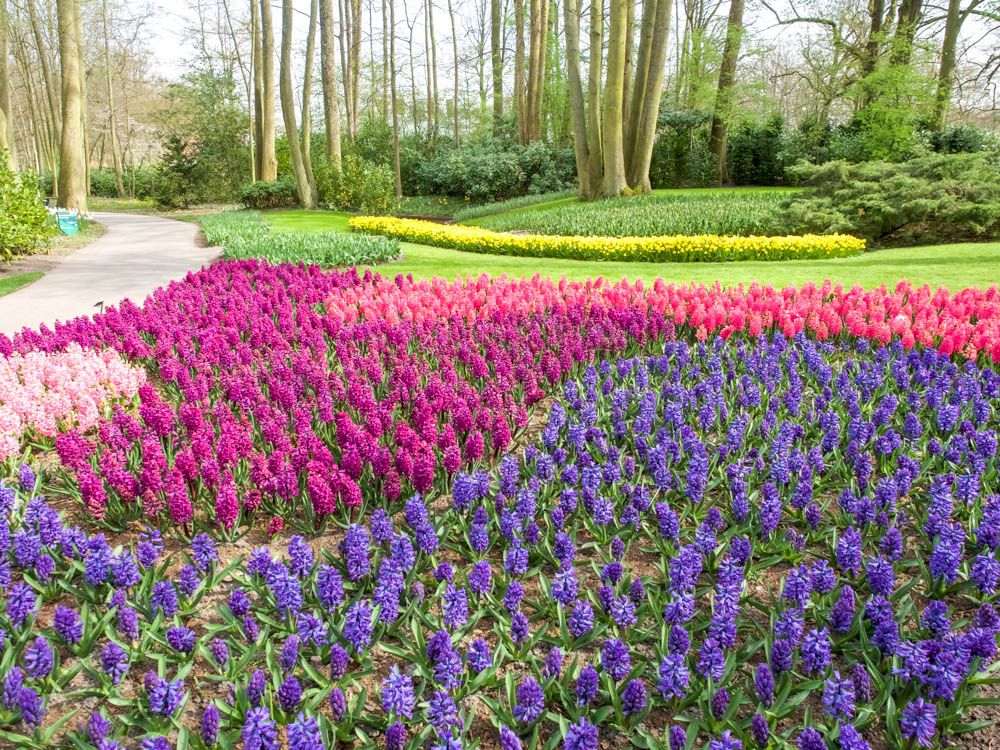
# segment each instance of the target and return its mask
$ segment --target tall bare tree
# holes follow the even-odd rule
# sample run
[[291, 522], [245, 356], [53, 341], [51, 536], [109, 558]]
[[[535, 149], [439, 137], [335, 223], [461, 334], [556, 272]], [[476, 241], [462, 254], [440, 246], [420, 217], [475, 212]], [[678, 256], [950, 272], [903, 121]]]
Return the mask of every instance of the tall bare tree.
[[83, 92], [81, 84], [83, 63], [82, 54], [82, 43], [78, 23], [80, 11], [79, 0], [58, 0], [57, 4], [62, 100], [62, 125], [59, 179], [59, 205], [64, 208], [86, 211], [87, 205], [86, 163], [87, 159], [83, 123]]
[[525, 59], [524, 36], [524, 0], [514, 0], [515, 26], [515, 53], [514, 76], [514, 107], [516, 112], [518, 136], [521, 142], [525, 142], [526, 124]]
[[251, 36], [251, 65], [253, 81], [253, 123], [252, 127], [253, 135], [253, 167], [251, 176], [253, 181], [260, 179], [261, 169], [261, 147], [263, 139], [262, 125], [264, 90], [262, 63], [262, 39], [260, 29], [260, 21], [259, 4], [254, 0], [250, 1], [251, 10], [250, 30]]
[[260, 163], [259, 180], [272, 181], [277, 178], [277, 162], [275, 150], [276, 125], [275, 104], [274, 56], [274, 38], [273, 21], [270, 0], [260, 0], [261, 35], [262, 33], [261, 56], [263, 80], [263, 101], [261, 111], [261, 140], [258, 146]]
[[333, 0], [320, 0], [321, 71], [322, 87], [324, 102], [324, 120], [328, 158], [339, 172], [341, 166], [341, 145], [340, 122], [336, 76], [336, 60], [333, 8]]
[[447, 4], [451, 25], [453, 47], [454, 69], [453, 115], [453, 136], [455, 147], [460, 147], [459, 118], [459, 93], [460, 89], [459, 74], [460, 60], [458, 50], [458, 39], [457, 28], [452, 0], [447, 0]]
[[501, 0], [490, 0], [491, 18], [490, 32], [491, 36], [491, 55], [492, 71], [494, 135], [498, 135], [500, 120], [503, 114], [503, 72]]
[[109, 117], [108, 127], [109, 131], [109, 145], [112, 155], [112, 160], [115, 177], [117, 194], [121, 197], [125, 197], [125, 188], [123, 180], [121, 154], [119, 147], [117, 132], [117, 121], [114, 92], [112, 84], [112, 71], [108, 22], [107, 0], [102, 0], [102, 13], [105, 59], [106, 88]]
[[715, 155], [718, 163], [718, 176], [720, 183], [729, 183], [727, 163], [727, 133], [728, 121], [732, 113], [736, 67], [738, 61], [743, 31], [744, 0], [731, 0], [726, 37], [720, 69], [716, 101], [713, 116], [709, 144], [710, 151]]
[[305, 64], [303, 80], [301, 125], [302, 157], [308, 183], [314, 187], [316, 183], [311, 160], [311, 143], [312, 121], [311, 111], [312, 101], [312, 92], [314, 80], [313, 73], [316, 37], [318, 21], [318, 0], [311, 0], [309, 22], [305, 55]]
[[395, 193], [397, 200], [402, 198], [400, 155], [399, 122], [397, 95], [397, 80], [395, 46], [396, 35], [395, 4], [390, 2], [390, 24], [388, 33], [390, 40], [390, 77], [393, 138], [393, 161], [395, 180]]
[[350, 6], [350, 37], [351, 41], [349, 49], [350, 55], [349, 63], [350, 67], [351, 88], [350, 133], [352, 139], [356, 137], [359, 126], [360, 92], [360, 61], [362, 50], [361, 44], [362, 40], [362, 7], [361, 0], [346, 0]]
[[606, 80], [604, 93], [603, 132], [604, 172], [602, 191], [603, 197], [615, 197], [624, 193], [628, 188], [625, 170], [623, 135], [622, 131], [624, 88], [624, 74], [627, 16], [627, 3], [633, 0], [611, 0], [610, 8]]
[[17, 159], [14, 147], [15, 141], [13, 117], [11, 105], [9, 74], [9, 53], [8, 30], [9, 25], [6, 0], [0, 0], [0, 148], [6, 149], [9, 162], [13, 168], [17, 170]]
[[282, 112], [298, 198], [303, 208], [313, 208], [316, 203], [316, 191], [315, 184], [310, 182], [304, 163], [302, 150], [296, 135], [298, 131], [296, 122], [294, 89], [292, 77], [292, 42], [294, 19], [293, 0], [282, 0], [282, 28], [279, 84]]

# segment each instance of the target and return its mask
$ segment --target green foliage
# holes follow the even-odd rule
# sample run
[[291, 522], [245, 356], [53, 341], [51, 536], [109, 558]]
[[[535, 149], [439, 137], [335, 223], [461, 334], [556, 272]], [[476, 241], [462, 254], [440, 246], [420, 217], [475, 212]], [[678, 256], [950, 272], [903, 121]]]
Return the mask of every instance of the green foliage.
[[6, 149], [0, 149], [0, 260], [8, 261], [17, 256], [35, 253], [47, 246], [49, 239], [54, 233], [47, 211], [40, 197], [36, 182], [30, 179], [23, 179], [13, 171], [10, 165]]
[[717, 159], [708, 148], [709, 127], [712, 117], [710, 112], [696, 110], [682, 111], [673, 111], [661, 105], [657, 137], [654, 146], [650, 170], [650, 178], [653, 188], [707, 187], [718, 183]]
[[318, 233], [289, 233], [273, 232], [260, 214], [254, 211], [240, 211], [206, 215], [202, 220], [202, 228], [210, 245], [222, 245], [224, 257], [235, 259], [259, 258], [272, 263], [304, 263], [328, 267], [378, 263], [399, 258], [399, 241], [394, 239], [336, 232]]
[[727, 164], [730, 178], [736, 185], [775, 185], [782, 181], [784, 170], [783, 156], [782, 152], [784, 123], [780, 115], [774, 115], [763, 122], [745, 121], [732, 130], [728, 136], [727, 153]]
[[700, 195], [655, 195], [613, 199], [589, 203], [572, 203], [541, 211], [517, 212], [489, 217], [478, 223], [482, 227], [498, 231], [525, 230], [535, 234], [628, 237], [626, 236], [701, 235], [710, 234], [746, 236], [763, 234], [774, 218], [784, 198], [783, 192], [761, 191], [738, 193], [728, 191], [707, 193]]
[[989, 134], [974, 125], [970, 124], [945, 129], [931, 133], [929, 139], [931, 147], [936, 153], [974, 153], [986, 150], [990, 145]]
[[261, 210], [290, 207], [298, 205], [295, 181], [286, 178], [273, 181], [260, 181], [246, 185], [240, 189], [237, 197], [240, 203], [249, 209]]
[[424, 195], [417, 196], [406, 196], [396, 201], [392, 214], [398, 216], [450, 218], [456, 213], [475, 207], [471, 200], [452, 196]]
[[[137, 168], [134, 173], [128, 169], [123, 169], [122, 179], [126, 192], [126, 197], [132, 197], [139, 200], [144, 200], [152, 197], [155, 180], [155, 169], [150, 167]], [[90, 196], [101, 198], [118, 198], [117, 184], [113, 167], [92, 168], [90, 172]]]
[[392, 169], [349, 153], [344, 155], [340, 172], [325, 164], [316, 174], [319, 197], [322, 202], [333, 207], [374, 215], [389, 215], [396, 206], [395, 193], [395, 177]]
[[[157, 202], [166, 207], [182, 207], [200, 203], [226, 203], [234, 201], [238, 190], [246, 181], [249, 168], [249, 151], [246, 141], [248, 120], [231, 77], [214, 75], [206, 70], [185, 74], [181, 83], [171, 85], [168, 93], [170, 106], [166, 114], [167, 127], [165, 164], [161, 166], [154, 192]], [[167, 185], [161, 184], [160, 176], [166, 177]]]
[[500, 202], [495, 202], [478, 205], [472, 205], [454, 212], [451, 216], [455, 222], [462, 222], [470, 220], [509, 212], [553, 201], [563, 200], [578, 197], [578, 189], [569, 189], [553, 192], [543, 193], [515, 198]]
[[902, 163], [874, 162], [855, 164], [839, 161], [817, 166], [803, 163], [788, 169], [801, 184], [813, 186], [814, 191], [793, 195], [773, 218], [770, 228], [773, 233], [843, 233], [865, 238], [871, 245], [891, 246], [993, 239], [1000, 237], [1000, 165], [988, 154], [928, 155]]

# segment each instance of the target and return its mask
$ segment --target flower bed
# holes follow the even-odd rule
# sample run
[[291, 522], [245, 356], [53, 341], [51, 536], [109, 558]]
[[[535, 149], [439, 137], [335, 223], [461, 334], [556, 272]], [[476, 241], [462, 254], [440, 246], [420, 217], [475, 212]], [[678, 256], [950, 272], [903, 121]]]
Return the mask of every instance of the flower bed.
[[70, 343], [64, 351], [49, 353], [34, 351], [0, 358], [0, 461], [19, 455], [23, 444], [29, 440], [54, 439], [60, 430], [93, 428], [107, 413], [111, 404], [131, 400], [146, 381], [145, 370], [125, 363], [115, 352], [107, 349], [99, 351], [85, 350], [77, 343]]
[[500, 233], [477, 227], [441, 224], [427, 221], [389, 217], [360, 216], [349, 219], [350, 228], [359, 233], [392, 237], [401, 240], [477, 253], [603, 261], [686, 262], [719, 262], [745, 260], [770, 261], [797, 259], [822, 259], [857, 255], [865, 249], [865, 241], [845, 235], [812, 235], [775, 237], [699, 235], [695, 236], [619, 237], [562, 236]]
[[[98, 747], [172, 748], [174, 741], [276, 749], [283, 731], [292, 750], [333, 747], [335, 739], [388, 747], [458, 747], [474, 738], [508, 748], [625, 746], [748, 750], [752, 747], [867, 750], [873, 741], [893, 747], [931, 746], [982, 726], [967, 719], [970, 709], [998, 702], [978, 694], [997, 662], [1000, 497], [988, 494], [997, 461], [996, 411], [1000, 382], [995, 370], [924, 349], [823, 342], [778, 334], [698, 343], [648, 341], [641, 355], [608, 358], [572, 371], [536, 441], [500, 457], [495, 469], [456, 473], [448, 487], [410, 496], [314, 542], [292, 536], [285, 549], [259, 547], [243, 558], [199, 535], [184, 554], [165, 559], [155, 531], [117, 551], [102, 537], [67, 527], [33, 492], [34, 476], [24, 468], [14, 488], [0, 490], [0, 507], [11, 520], [7, 544], [2, 705], [10, 725], [0, 736], [19, 747], [42, 747], [61, 731]], [[74, 731], [72, 702], [97, 697], [105, 710]], [[43, 715], [51, 704], [60, 716], [47, 725]]]

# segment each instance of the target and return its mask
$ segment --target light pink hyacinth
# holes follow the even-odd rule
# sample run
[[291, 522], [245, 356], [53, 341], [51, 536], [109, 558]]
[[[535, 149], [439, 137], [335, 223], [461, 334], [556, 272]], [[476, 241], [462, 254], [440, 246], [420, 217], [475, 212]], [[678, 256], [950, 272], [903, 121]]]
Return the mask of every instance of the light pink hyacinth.
[[62, 352], [48, 353], [37, 351], [0, 358], [0, 460], [18, 455], [25, 437], [54, 437], [61, 431], [74, 427], [83, 430], [93, 427], [105, 416], [112, 402], [132, 399], [146, 380], [146, 370], [128, 364], [113, 350], [90, 350], [73, 343]]

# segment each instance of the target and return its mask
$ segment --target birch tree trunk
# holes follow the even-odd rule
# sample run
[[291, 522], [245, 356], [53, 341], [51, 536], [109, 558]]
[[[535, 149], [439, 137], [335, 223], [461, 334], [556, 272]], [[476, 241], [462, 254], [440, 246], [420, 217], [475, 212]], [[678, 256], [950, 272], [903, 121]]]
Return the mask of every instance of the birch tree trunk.
[[59, 205], [64, 208], [83, 211], [87, 209], [86, 154], [83, 127], [83, 109], [81, 79], [82, 60], [81, 47], [77, 24], [80, 0], [58, 0], [57, 5], [62, 97], [62, 125], [59, 176]]
[[381, 9], [382, 9], [383, 41], [382, 102], [382, 112], [383, 116], [387, 116], [389, 112], [389, 89], [390, 85], [389, 78], [389, 31], [388, 27], [389, 19], [387, 13], [387, 4], [386, 0], [382, 0]]
[[744, 0], [732, 0], [727, 25], [727, 32], [720, 69], [716, 101], [713, 115], [709, 145], [710, 150], [718, 159], [718, 177], [720, 183], [729, 183], [729, 178], [727, 163], [727, 131], [728, 121], [732, 113], [733, 92], [735, 80], [735, 74], [741, 43], [743, 27]]
[[524, 37], [524, 0], [514, 0], [515, 20], [515, 62], [514, 85], [514, 104], [516, 111], [518, 138], [521, 143], [525, 142], [526, 109], [525, 88], [525, 60]]
[[291, 49], [294, 15], [293, 0], [282, 0], [282, 26], [279, 85], [282, 112], [298, 198], [303, 208], [310, 209], [314, 207], [316, 202], [315, 185], [310, 183], [304, 164], [302, 150], [296, 135], [298, 131], [294, 106], [294, 91], [291, 67]]
[[263, 181], [272, 181], [277, 179], [277, 163], [275, 149], [276, 126], [275, 113], [274, 42], [273, 21], [270, 0], [260, 0], [260, 9], [262, 40], [261, 52], [262, 56], [263, 94], [261, 125], [261, 141], [258, 146], [260, 157], [259, 179]]
[[432, 138], [436, 139], [439, 132], [439, 110], [440, 104], [439, 99], [438, 72], [436, 50], [436, 41], [433, 22], [433, 0], [426, 0], [427, 4], [428, 24], [431, 73], [431, 79], [433, 87], [433, 133]]
[[333, 0], [320, 0], [321, 70], [322, 88], [324, 100], [324, 120], [326, 139], [327, 157], [339, 173], [342, 165], [341, 142], [335, 56], [335, 42], [333, 8]]
[[460, 88], [459, 75], [459, 57], [458, 52], [457, 29], [452, 0], [448, 0], [448, 9], [451, 25], [453, 45], [454, 67], [454, 85], [453, 116], [454, 142], [456, 148], [460, 147], [459, 126], [459, 92]]
[[402, 199], [400, 156], [399, 123], [397, 95], [397, 83], [395, 49], [395, 28], [396, 28], [394, 3], [390, 2], [390, 28], [389, 32], [390, 40], [390, 78], [393, 133], [393, 161], [395, 180], [395, 192], [397, 200]]

